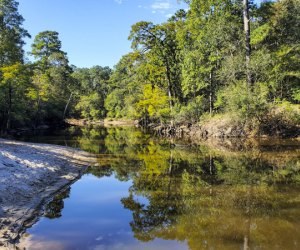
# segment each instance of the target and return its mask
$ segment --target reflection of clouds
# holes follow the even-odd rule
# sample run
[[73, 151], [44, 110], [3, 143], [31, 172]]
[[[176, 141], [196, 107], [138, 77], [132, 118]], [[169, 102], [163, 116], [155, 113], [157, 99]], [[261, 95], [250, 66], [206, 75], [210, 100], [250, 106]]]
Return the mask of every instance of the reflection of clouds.
[[142, 250], [140, 249], [147, 250], [154, 250], [152, 249], [167, 250], [171, 249], [174, 250], [188, 250], [186, 242], [180, 242], [158, 239], [156, 239], [150, 242], [144, 243], [139, 241], [133, 237], [132, 231], [124, 230], [126, 229], [122, 229], [113, 234], [110, 233], [106, 235], [99, 235], [95, 240], [100, 243], [88, 249], [91, 250]]
[[127, 192], [123, 190], [121, 191], [110, 192], [107, 194], [103, 193], [88, 195], [80, 197], [77, 202], [89, 203], [94, 203], [92, 204], [99, 203], [103, 203], [107, 204], [107, 202], [119, 202], [119, 199], [122, 198], [127, 195]]
[[125, 243], [117, 243], [109, 245], [100, 244], [95, 246], [91, 248], [88, 249], [90, 250], [142, 250], [140, 249], [147, 250], [151, 250], [155, 249], [160, 250], [171, 250], [169, 249], [176, 250], [188, 250], [189, 248], [184, 244], [175, 243], [171, 241], [156, 240], [151, 242], [145, 243], [143, 243], [136, 241], [124, 244]]
[[120, 230], [115, 234], [120, 235], [126, 235], [126, 236], [134, 234], [131, 232], [133, 231], [127, 231], [123, 229], [121, 230]]
[[94, 240], [98, 241], [107, 242], [112, 242], [116, 240], [117, 239], [119, 240], [121, 238], [126, 239], [133, 238], [133, 234], [132, 231], [124, 230], [126, 229], [122, 229], [113, 234], [111, 233], [110, 233], [106, 235], [100, 235]]
[[[77, 226], [79, 226], [88, 223], [91, 225], [99, 225], [103, 226], [118, 225], [120, 221], [116, 218], [93, 218], [89, 220], [86, 219], [88, 218], [70, 218], [68, 219], [64, 219], [63, 223], [65, 227], [66, 226], [70, 226], [69, 227], [73, 226], [78, 227], [78, 231], [80, 232], [80, 227]], [[72, 235], [72, 232], [76, 232], [74, 227], [70, 233], [66, 232], [60, 232], [60, 235]]]
[[95, 239], [96, 241], [100, 241], [104, 239], [102, 238], [104, 237], [100, 236]]
[[41, 238], [32, 240], [32, 236], [28, 236], [30, 237], [23, 238], [21, 243], [17, 246], [21, 249], [40, 250], [62, 250], [66, 247], [64, 243], [62, 242], [57, 241], [53, 240], [48, 240], [44, 238]]

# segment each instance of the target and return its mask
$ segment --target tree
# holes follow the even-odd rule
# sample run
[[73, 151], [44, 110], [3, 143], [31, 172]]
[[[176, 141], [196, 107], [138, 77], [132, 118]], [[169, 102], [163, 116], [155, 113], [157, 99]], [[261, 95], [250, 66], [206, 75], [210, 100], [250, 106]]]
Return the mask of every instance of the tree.
[[39, 33], [35, 38], [32, 47], [32, 55], [37, 59], [34, 71], [33, 82], [35, 86], [36, 96], [36, 110], [35, 127], [40, 123], [38, 122], [46, 120], [49, 123], [61, 121], [65, 118], [66, 111], [72, 96], [72, 91], [74, 82], [71, 77], [72, 69], [69, 65], [69, 61], [65, 52], [61, 50], [61, 42], [59, 39], [59, 34], [55, 31], [45, 31]]
[[13, 65], [0, 68], [0, 72], [2, 73], [2, 78], [0, 82], [0, 92], [4, 96], [0, 99], [6, 102], [0, 104], [0, 109], [3, 113], [0, 116], [4, 119], [1, 119], [1, 124], [6, 130], [10, 130], [12, 126], [24, 125], [26, 119], [30, 118], [30, 114], [28, 114], [27, 104], [28, 102], [30, 83], [30, 74], [28, 66], [23, 65], [19, 63]]
[[253, 81], [250, 69], [250, 65], [251, 49], [251, 40], [250, 21], [250, 17], [249, 10], [250, 12], [249, 0], [243, 0], [243, 20], [244, 24], [245, 40], [246, 59], [247, 80], [249, 87], [251, 87], [253, 83]]
[[81, 117], [89, 119], [103, 119], [106, 115], [106, 111], [104, 105], [105, 100], [108, 94], [109, 88], [109, 82], [111, 74], [111, 68], [107, 67], [96, 66], [89, 69], [85, 68], [79, 68], [75, 70], [72, 76], [77, 82], [77, 87], [74, 93], [78, 100], [78, 102], [74, 105], [76, 110], [81, 113]]
[[16, 90], [17, 85], [22, 85], [24, 78], [20, 75], [20, 71], [24, 73], [22, 65], [23, 61], [23, 49], [24, 41], [23, 39], [30, 36], [26, 30], [22, 26], [24, 19], [18, 12], [18, 3], [13, 0], [0, 0], [0, 93], [1, 91], [0, 107], [1, 115], [0, 113], [1, 126], [7, 129], [11, 129], [11, 121], [14, 116], [16, 106], [12, 103], [15, 98]]
[[157, 62], [156, 58], [161, 61], [165, 71], [165, 76], [169, 101], [170, 108], [172, 109], [175, 98], [182, 99], [182, 95], [180, 85], [180, 62], [178, 56], [178, 47], [176, 41], [175, 22], [170, 22], [160, 25], [155, 25], [151, 22], [147, 22], [141, 21], [132, 26], [131, 32], [129, 38], [132, 42], [132, 48], [146, 54], [150, 62]]
[[265, 35], [261, 41], [262, 46], [265, 46], [269, 51], [271, 55], [271, 67], [268, 73], [270, 77], [270, 82], [272, 82], [274, 92], [272, 94], [274, 99], [278, 98], [282, 100], [285, 99], [291, 102], [299, 102], [300, 98], [300, 89], [299, 85], [300, 77], [299, 71], [300, 65], [300, 60], [299, 56], [300, 52], [300, 37], [299, 33], [300, 25], [300, 0], [283, 0], [273, 3], [267, 3], [261, 6], [261, 15], [269, 17], [261, 20], [261, 27], [264, 27], [266, 31]]
[[132, 52], [123, 56], [117, 64], [114, 69], [109, 82], [109, 89], [108, 94], [105, 100], [105, 107], [107, 111], [107, 116], [110, 118], [120, 118], [124, 117], [131, 118], [137, 118], [136, 113], [134, 107], [140, 95], [144, 81], [140, 76], [140, 68], [143, 62], [142, 55], [138, 52]]
[[207, 104], [205, 108], [212, 114], [214, 108], [213, 104], [216, 98], [216, 93], [221, 86], [226, 84], [227, 79], [220, 79], [220, 70], [224, 67], [224, 62], [230, 58], [239, 55], [241, 50], [240, 46], [241, 34], [240, 6], [229, 0], [224, 1], [208, 0], [193, 0], [190, 4], [190, 9], [188, 13], [186, 23], [182, 28], [178, 37], [183, 56], [182, 71], [183, 78], [182, 83], [182, 88], [184, 95], [188, 100], [200, 95], [204, 96]]
[[1, 0], [0, 3], [0, 67], [11, 65], [19, 62], [23, 62], [23, 49], [24, 41], [23, 39], [30, 36], [26, 30], [22, 26], [24, 20], [22, 16], [18, 12], [18, 3], [14, 0]]
[[36, 35], [36, 36], [32, 45], [32, 50], [31, 52], [34, 57], [39, 60], [44, 61], [47, 63], [48, 60], [51, 55], [57, 53], [65, 55], [65, 54], [61, 49], [61, 42], [59, 39], [59, 33], [55, 31], [43, 31]]
[[156, 86], [152, 87], [149, 83], [144, 86], [143, 92], [140, 99], [136, 104], [136, 109], [138, 114], [143, 120], [145, 125], [149, 124], [149, 119], [153, 121], [158, 120], [162, 123], [162, 122], [166, 122], [170, 116], [170, 109], [168, 106], [168, 97]]

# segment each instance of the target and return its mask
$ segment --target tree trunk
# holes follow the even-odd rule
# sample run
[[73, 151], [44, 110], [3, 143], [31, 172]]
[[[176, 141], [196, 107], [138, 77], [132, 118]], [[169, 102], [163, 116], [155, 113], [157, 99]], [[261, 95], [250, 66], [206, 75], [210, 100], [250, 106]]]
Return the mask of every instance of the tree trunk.
[[[168, 84], [168, 92], [169, 102], [171, 113], [173, 109], [172, 91], [172, 85], [170, 69], [168, 63], [166, 65], [166, 72]], [[174, 120], [172, 116], [171, 123], [172, 128], [174, 125]]]
[[210, 75], [210, 87], [209, 100], [210, 116], [212, 116], [213, 108], [213, 75], [211, 70]]
[[172, 89], [171, 91], [172, 86], [170, 72], [169, 66], [167, 64], [166, 68], [166, 72], [168, 84], [168, 92], [169, 102], [170, 108], [172, 111], [173, 106], [172, 97]]
[[11, 126], [11, 118], [12, 102], [12, 87], [10, 83], [9, 82], [8, 91], [8, 103], [7, 118], [6, 129], [9, 130], [10, 130]]
[[171, 111], [173, 106], [172, 101], [172, 96], [170, 88], [170, 84], [168, 84], [168, 90], [169, 104]]
[[38, 125], [39, 119], [40, 108], [40, 104], [41, 100], [40, 95], [38, 97], [37, 107], [37, 111], [35, 117], [35, 121], [34, 128], [36, 129]]
[[245, 222], [246, 222], [245, 225], [246, 226], [245, 230], [244, 239], [243, 250], [249, 250], [250, 248], [250, 243], [251, 225], [251, 202], [253, 198], [253, 187], [251, 184], [250, 189], [250, 191], [248, 188], [247, 192], [246, 209], [245, 213], [246, 213], [247, 218]]
[[68, 101], [65, 107], [63, 115], [63, 122], [65, 119], [66, 113], [69, 105], [71, 101], [73, 93], [71, 93], [69, 97]]
[[249, 250], [249, 241], [248, 236], [244, 236], [244, 239], [243, 250]]
[[252, 87], [253, 82], [252, 75], [250, 69], [250, 64], [251, 50], [250, 35], [251, 37], [250, 23], [249, 4], [249, 0], [243, 0], [243, 7], [244, 5], [243, 14], [244, 25], [245, 39], [246, 58], [246, 66], [247, 82], [249, 87]]
[[213, 173], [213, 159], [211, 155], [210, 156], [210, 164], [209, 162], [210, 166], [210, 175], [214, 174]]

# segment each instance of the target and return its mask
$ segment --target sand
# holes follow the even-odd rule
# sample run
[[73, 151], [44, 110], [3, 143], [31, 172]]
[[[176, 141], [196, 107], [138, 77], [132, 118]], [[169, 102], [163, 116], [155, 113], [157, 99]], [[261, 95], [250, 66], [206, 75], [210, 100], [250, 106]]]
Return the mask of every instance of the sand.
[[38, 214], [42, 213], [43, 207], [56, 194], [79, 178], [88, 166], [94, 165], [96, 161], [92, 155], [83, 151], [76, 149], [67, 147], [52, 145], [27, 143], [0, 139], [0, 249], [14, 249], [14, 244], [18, 239], [28, 225], [34, 221]]

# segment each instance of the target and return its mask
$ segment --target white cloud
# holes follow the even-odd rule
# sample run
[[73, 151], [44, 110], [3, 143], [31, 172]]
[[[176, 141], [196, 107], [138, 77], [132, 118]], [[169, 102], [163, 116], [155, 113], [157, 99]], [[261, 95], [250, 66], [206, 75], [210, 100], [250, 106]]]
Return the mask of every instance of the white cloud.
[[[175, 13], [179, 8], [184, 9], [182, 8], [187, 8], [187, 5], [182, 2], [184, 1], [170, 0], [152, 0], [152, 4], [146, 6], [142, 5], [142, 6], [144, 9], [148, 9], [152, 14], [157, 14], [161, 15], [165, 18], [169, 18], [174, 15], [170, 13]], [[124, 1], [126, 0], [122, 0]], [[143, 0], [139, 0], [141, 1]]]
[[166, 1], [162, 2], [164, 1], [157, 1], [151, 5], [151, 8], [155, 10], [165, 10], [173, 8], [171, 7], [173, 6], [169, 3], [171, 2]]
[[123, 0], [114, 0], [116, 3], [121, 4], [123, 3]]

